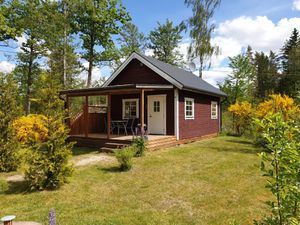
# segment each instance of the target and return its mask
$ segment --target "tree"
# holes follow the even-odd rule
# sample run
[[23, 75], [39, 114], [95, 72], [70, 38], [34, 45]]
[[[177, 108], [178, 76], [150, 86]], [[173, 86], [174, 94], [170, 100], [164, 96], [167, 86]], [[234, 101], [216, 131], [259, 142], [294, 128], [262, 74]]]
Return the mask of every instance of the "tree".
[[7, 41], [11, 39], [15, 40], [16, 37], [21, 35], [22, 31], [22, 29], [17, 28], [15, 23], [19, 16], [16, 12], [15, 9], [19, 2], [15, 1], [9, 2], [10, 1], [5, 2], [4, 0], [0, 0], [0, 42], [2, 42], [0, 46], [8, 46], [8, 42]]
[[18, 167], [19, 162], [18, 151], [18, 145], [11, 132], [11, 124], [13, 120], [17, 118], [20, 114], [19, 106], [17, 102], [18, 95], [16, 91], [17, 87], [17, 83], [13, 78], [12, 74], [6, 74], [0, 73], [0, 172], [8, 172], [14, 170]]
[[230, 62], [228, 66], [232, 69], [232, 73], [225, 80], [223, 84], [219, 84], [220, 89], [226, 93], [227, 93], [228, 97], [226, 101], [227, 106], [236, 102], [237, 101], [252, 101], [253, 93], [253, 85], [254, 67], [251, 63], [249, 57], [245, 55], [240, 54], [234, 57], [229, 57]]
[[179, 43], [181, 42], [183, 38], [181, 34], [185, 27], [182, 23], [176, 26], [174, 26], [172, 21], [166, 20], [166, 24], [162, 24], [158, 22], [158, 27], [151, 31], [149, 35], [149, 41], [150, 39], [149, 48], [154, 51], [154, 57], [164, 62], [175, 65], [181, 65], [183, 62], [183, 56], [178, 50]]
[[278, 70], [278, 59], [276, 55], [271, 50], [269, 56], [264, 54], [263, 52], [260, 53], [256, 52], [255, 55], [254, 63], [255, 67], [255, 94], [259, 99], [264, 98], [275, 92], [277, 87], [279, 75]]
[[25, 154], [25, 178], [29, 183], [31, 189], [37, 190], [58, 188], [69, 180], [66, 179], [72, 174], [73, 169], [69, 162], [72, 155], [72, 149], [73, 143], [66, 143], [68, 135], [68, 130], [64, 123], [65, 115], [64, 106], [64, 102], [60, 99], [59, 92], [61, 85], [46, 72], [41, 74], [41, 86], [37, 101], [40, 106], [40, 114], [24, 116], [15, 121], [13, 125], [18, 140], [22, 143], [27, 154]]
[[121, 56], [123, 57], [127, 57], [133, 52], [144, 53], [145, 50], [147, 46], [147, 39], [144, 35], [143, 33], [138, 31], [138, 27], [132, 23], [128, 22], [130, 23], [124, 24], [120, 33], [120, 38], [119, 36], [118, 40], [120, 44], [120, 48]]
[[43, 1], [25, 1], [17, 6], [18, 13], [22, 15], [18, 23], [18, 27], [22, 28], [27, 39], [22, 45], [21, 52], [17, 54], [18, 63], [15, 74], [20, 83], [21, 89], [21, 94], [23, 98], [24, 104], [24, 110], [27, 115], [31, 112], [31, 101], [33, 98], [33, 89], [35, 82], [38, 78], [40, 70], [40, 63], [39, 59], [44, 56], [47, 50], [45, 40], [46, 35], [49, 33], [49, 26], [46, 20], [47, 10], [45, 6]]
[[120, 24], [125, 24], [130, 18], [120, 0], [105, 0], [101, 1], [95, 0], [78, 0], [75, 18], [75, 30], [78, 32], [83, 43], [82, 47], [85, 51], [82, 58], [88, 61], [88, 71], [87, 86], [91, 86], [93, 67], [98, 64], [106, 62], [110, 62], [117, 59], [118, 54], [111, 36], [116, 35], [120, 32]]
[[281, 60], [282, 68], [283, 72], [283, 76], [280, 82], [279, 88], [279, 92], [287, 94], [292, 97], [298, 99], [300, 99], [300, 38], [299, 33], [297, 29], [294, 29], [291, 36], [290, 37], [286, 42], [282, 49], [282, 53], [280, 58]]
[[[74, 1], [66, 0], [62, 0], [60, 1], [52, 1], [45, 3], [48, 9], [47, 19], [48, 23], [53, 25], [46, 30], [50, 33], [45, 36], [45, 41], [50, 53], [47, 55], [48, 59], [48, 63], [51, 72], [53, 76], [56, 75], [55, 79], [58, 79], [64, 89], [76, 87], [78, 83], [78, 77], [81, 70], [81, 65], [79, 61], [78, 56], [75, 52], [74, 37], [72, 37], [72, 31], [73, 33], [72, 25], [74, 22], [74, 13], [76, 9]], [[52, 29], [55, 28], [55, 31]]]
[[200, 79], [202, 76], [202, 71], [206, 68], [210, 69], [210, 60], [213, 55], [219, 55], [219, 50], [218, 46], [212, 46], [211, 41], [210, 43], [212, 33], [215, 29], [215, 25], [210, 21], [214, 14], [215, 9], [220, 5], [221, 0], [185, 0], [185, 3], [189, 8], [191, 5], [193, 14], [188, 21], [188, 25], [190, 28], [190, 33], [191, 43], [188, 50], [188, 54], [190, 59], [194, 59], [198, 58], [200, 63], [199, 73]]

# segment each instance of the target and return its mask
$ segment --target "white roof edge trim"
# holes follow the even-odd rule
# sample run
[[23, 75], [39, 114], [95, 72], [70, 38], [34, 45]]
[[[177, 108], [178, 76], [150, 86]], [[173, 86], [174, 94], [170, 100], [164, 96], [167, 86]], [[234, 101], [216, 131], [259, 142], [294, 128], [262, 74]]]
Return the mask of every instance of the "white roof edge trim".
[[113, 73], [103, 85], [103, 87], [107, 87], [119, 74], [133, 59], [137, 59], [143, 63], [145, 65], [165, 79], [178, 88], [181, 89], [183, 88], [183, 85], [174, 79], [172, 78], [167, 74], [150, 63], [142, 57], [135, 53], [132, 53], [130, 57], [128, 57], [122, 65]]

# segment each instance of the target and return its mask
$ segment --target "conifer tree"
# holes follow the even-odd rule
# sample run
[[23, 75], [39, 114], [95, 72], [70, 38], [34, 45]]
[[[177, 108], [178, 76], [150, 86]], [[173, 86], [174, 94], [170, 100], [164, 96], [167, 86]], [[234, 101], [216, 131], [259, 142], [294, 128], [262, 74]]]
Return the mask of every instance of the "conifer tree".
[[183, 38], [181, 34], [185, 27], [183, 24], [180, 24], [175, 26], [172, 21], [166, 20], [167, 21], [163, 24], [162, 24], [158, 22], [158, 27], [154, 29], [154, 30], [150, 32], [149, 37], [150, 42], [149, 44], [149, 48], [153, 50], [154, 54], [154, 57], [161, 61], [171, 64], [176, 65], [182, 65], [183, 61], [183, 55], [178, 51], [179, 44], [182, 40], [182, 38]]
[[280, 56], [282, 66], [283, 74], [282, 78], [280, 82], [279, 89], [281, 93], [285, 93], [294, 98], [300, 100], [300, 38], [299, 33], [297, 29], [294, 29], [290, 37], [286, 42], [282, 49], [282, 53], [281, 58]]
[[118, 40], [121, 46], [120, 50], [122, 58], [123, 57], [127, 57], [133, 52], [139, 52], [144, 53], [145, 50], [147, 46], [147, 39], [142, 32], [139, 32], [138, 27], [132, 23], [130, 22], [129, 22], [122, 27], [122, 31], [120, 32], [120, 36]]
[[16, 91], [17, 87], [17, 83], [13, 78], [13, 74], [6, 74], [0, 73], [0, 172], [8, 172], [16, 169], [19, 163], [18, 150], [18, 145], [12, 134], [11, 129], [11, 124], [20, 114], [20, 112], [17, 100], [18, 96]]

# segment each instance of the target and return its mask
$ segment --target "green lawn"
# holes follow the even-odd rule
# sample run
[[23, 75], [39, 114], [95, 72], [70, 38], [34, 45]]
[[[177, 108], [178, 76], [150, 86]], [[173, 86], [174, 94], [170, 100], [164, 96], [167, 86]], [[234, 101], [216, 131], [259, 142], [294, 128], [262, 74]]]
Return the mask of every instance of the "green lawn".
[[[267, 211], [264, 203], [270, 196], [264, 187], [265, 181], [262, 177], [259, 168], [260, 160], [257, 155], [258, 149], [254, 148], [248, 140], [234, 137], [219, 137], [214, 139], [206, 140], [147, 154], [145, 157], [135, 159], [133, 169], [128, 172], [118, 172], [116, 163], [90, 166], [76, 169], [70, 183], [55, 191], [47, 191], [31, 193], [25, 193], [21, 183], [13, 183], [8, 193], [0, 195], [0, 215], [15, 214], [19, 220], [32, 220], [47, 224], [48, 211], [53, 207], [56, 211], [58, 220], [60, 225], [123, 224], [197, 224], [226, 225], [235, 219], [244, 225], [253, 223], [253, 219], [258, 219]], [[77, 149], [76, 157], [84, 153]], [[96, 154], [90, 151], [86, 154]]]

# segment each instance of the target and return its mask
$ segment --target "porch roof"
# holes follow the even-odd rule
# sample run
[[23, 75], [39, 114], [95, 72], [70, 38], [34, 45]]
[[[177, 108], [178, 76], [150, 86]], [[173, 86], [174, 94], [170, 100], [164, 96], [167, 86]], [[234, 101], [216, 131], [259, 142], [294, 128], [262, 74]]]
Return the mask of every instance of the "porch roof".
[[60, 92], [61, 95], [65, 94], [71, 96], [81, 96], [90, 95], [107, 94], [117, 92], [119, 93], [123, 91], [126, 92], [131, 92], [140, 91], [141, 89], [150, 90], [160, 90], [173, 89], [173, 85], [165, 85], [161, 84], [157, 85], [151, 84], [126, 84], [122, 85], [113, 85], [104, 87], [103, 85], [102, 87], [90, 88], [76, 89], [64, 90]]

